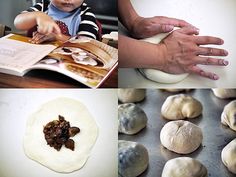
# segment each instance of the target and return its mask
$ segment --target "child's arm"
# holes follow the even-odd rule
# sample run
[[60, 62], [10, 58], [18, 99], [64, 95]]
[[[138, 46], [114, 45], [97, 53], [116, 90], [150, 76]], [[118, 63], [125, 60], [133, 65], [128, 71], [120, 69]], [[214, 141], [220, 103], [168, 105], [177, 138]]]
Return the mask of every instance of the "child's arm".
[[78, 35], [80, 36], [84, 36], [89, 37], [94, 39], [98, 39], [98, 31], [99, 29], [96, 22], [96, 18], [92, 11], [90, 7], [88, 7], [84, 2], [81, 7], [81, 11], [83, 11], [83, 13], [81, 15], [81, 23], [80, 23]]
[[38, 27], [37, 31], [40, 33], [44, 34], [48, 34], [52, 33], [59, 34], [61, 33], [60, 29], [53, 19], [46, 14], [42, 12], [38, 11], [34, 11], [36, 12], [25, 12], [18, 15], [16, 17], [14, 21], [14, 24], [17, 29], [24, 30], [28, 30], [37, 25]]

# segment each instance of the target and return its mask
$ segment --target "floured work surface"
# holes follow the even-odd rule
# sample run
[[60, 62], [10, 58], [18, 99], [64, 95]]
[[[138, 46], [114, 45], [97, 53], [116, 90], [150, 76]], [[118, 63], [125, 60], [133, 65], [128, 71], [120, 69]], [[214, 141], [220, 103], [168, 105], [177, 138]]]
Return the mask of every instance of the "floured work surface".
[[144, 101], [137, 104], [139, 106], [146, 112], [148, 118], [148, 122], [147, 127], [135, 135], [129, 135], [119, 134], [119, 140], [126, 140], [138, 142], [144, 145], [148, 149], [149, 157], [149, 168], [139, 177], [148, 177], [155, 176], [160, 177], [164, 166], [167, 160], [177, 157], [185, 156], [194, 158], [198, 160], [207, 168], [209, 177], [234, 177], [235, 175], [229, 172], [223, 164], [221, 160], [221, 152], [224, 147], [232, 140], [236, 137], [236, 132], [222, 125], [220, 121], [220, 117], [222, 112], [225, 105], [231, 101], [230, 99], [226, 100], [220, 99], [214, 96], [212, 91], [208, 89], [201, 89], [193, 90], [186, 93], [197, 99], [202, 103], [203, 107], [203, 114], [199, 117], [192, 119], [185, 119], [197, 125], [202, 129], [203, 135], [203, 141], [202, 146], [192, 153], [185, 155], [180, 155], [176, 153], [170, 151], [166, 149], [161, 145], [160, 140], [160, 132], [162, 128], [168, 121], [161, 117], [161, 107], [165, 100], [169, 95], [174, 95], [174, 93], [170, 93], [165, 91], [155, 90], [148, 90], [147, 95]]

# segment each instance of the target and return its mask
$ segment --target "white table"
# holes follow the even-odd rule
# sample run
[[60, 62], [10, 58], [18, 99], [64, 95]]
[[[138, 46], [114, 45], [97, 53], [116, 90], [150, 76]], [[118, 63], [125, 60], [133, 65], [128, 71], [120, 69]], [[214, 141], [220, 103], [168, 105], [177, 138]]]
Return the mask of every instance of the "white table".
[[[178, 83], [174, 84], [162, 84], [153, 82], [146, 79], [140, 74], [133, 69], [119, 69], [119, 87], [132, 87], [139, 88], [137, 87], [149, 88], [174, 87], [178, 88], [185, 87], [203, 88], [226, 87], [236, 87], [236, 17], [236, 0], [167, 0], [132, 0], [132, 3], [137, 12], [142, 16], [146, 17], [157, 16], [164, 16], [173, 17], [177, 18], [182, 19], [194, 25], [200, 29], [200, 35], [207, 35], [221, 37], [225, 43], [220, 47], [228, 50], [229, 54], [226, 58], [230, 63], [227, 67], [211, 66], [200, 66], [204, 69], [207, 69], [208, 71], [212, 71], [219, 75], [220, 79], [216, 81], [213, 81], [209, 79], [200, 77], [192, 74], [182, 81]], [[124, 30], [120, 28], [120, 32], [125, 34]]]

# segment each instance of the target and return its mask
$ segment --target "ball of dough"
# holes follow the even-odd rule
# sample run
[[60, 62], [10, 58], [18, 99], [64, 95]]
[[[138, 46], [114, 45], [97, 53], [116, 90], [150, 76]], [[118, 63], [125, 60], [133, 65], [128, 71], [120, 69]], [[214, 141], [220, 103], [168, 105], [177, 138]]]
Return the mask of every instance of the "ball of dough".
[[200, 128], [191, 122], [180, 120], [177, 121], [172, 121], [165, 124], [160, 133], [160, 136], [161, 144], [168, 149], [177, 153], [182, 154], [188, 154], [194, 151], [199, 147], [202, 142], [203, 137], [202, 132]]
[[144, 89], [118, 89], [118, 98], [122, 103], [126, 103], [139, 102], [143, 100], [145, 98], [146, 94], [146, 90]]
[[147, 117], [144, 111], [139, 107], [132, 103], [126, 103], [118, 106], [118, 117], [119, 131], [120, 133], [129, 134], [135, 134], [141, 130], [146, 126], [147, 122]]
[[189, 74], [188, 73], [178, 74], [171, 74], [155, 69], [138, 69], [139, 72], [146, 78], [150, 80], [155, 82], [167, 84], [171, 84], [179, 82], [186, 78]]
[[144, 172], [147, 168], [149, 162], [149, 158], [147, 149], [141, 144], [135, 142], [119, 140], [118, 143], [118, 159], [119, 157], [118, 166], [118, 171], [120, 176], [125, 177], [135, 177], [139, 175]]
[[168, 161], [167, 162], [163, 168], [162, 177], [206, 177], [208, 176], [206, 167], [197, 160], [193, 159], [189, 157], [178, 157], [180, 158], [175, 158]]
[[233, 101], [232, 101], [225, 106], [223, 111], [221, 115], [221, 123], [225, 125], [230, 127], [232, 129], [236, 131], [236, 100], [235, 100]]
[[216, 89], [212, 89], [215, 96], [219, 98], [225, 99], [230, 98], [235, 98], [236, 96], [236, 89], [228, 89], [214, 88]]
[[167, 119], [172, 120], [176, 120], [188, 118], [194, 118], [198, 116], [202, 113], [202, 109], [203, 109], [201, 104], [199, 101], [192, 97], [184, 94], [177, 94], [179, 95], [174, 95], [170, 96], [167, 98], [162, 106], [161, 111], [162, 116]]
[[228, 169], [230, 171], [235, 174], [236, 174], [236, 139], [233, 140], [228, 144], [224, 147], [221, 153], [221, 157], [222, 161], [224, 164]]

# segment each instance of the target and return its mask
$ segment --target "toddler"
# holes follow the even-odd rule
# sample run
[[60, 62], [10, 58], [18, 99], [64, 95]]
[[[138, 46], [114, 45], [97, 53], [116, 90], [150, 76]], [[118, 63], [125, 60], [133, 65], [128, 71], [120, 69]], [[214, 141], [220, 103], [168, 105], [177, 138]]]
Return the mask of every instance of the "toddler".
[[29, 8], [27, 11], [23, 11], [23, 12], [15, 17], [14, 23], [17, 29], [24, 30], [29, 30], [37, 26], [37, 28], [33, 34], [32, 43], [41, 43], [46, 41], [50, 41], [57, 40], [64, 41], [68, 40], [72, 36], [84, 36], [89, 37], [94, 39], [98, 39], [98, 28], [95, 16], [92, 12], [90, 7], [88, 7], [86, 3], [83, 3], [83, 0], [42, 0], [34, 6]]

